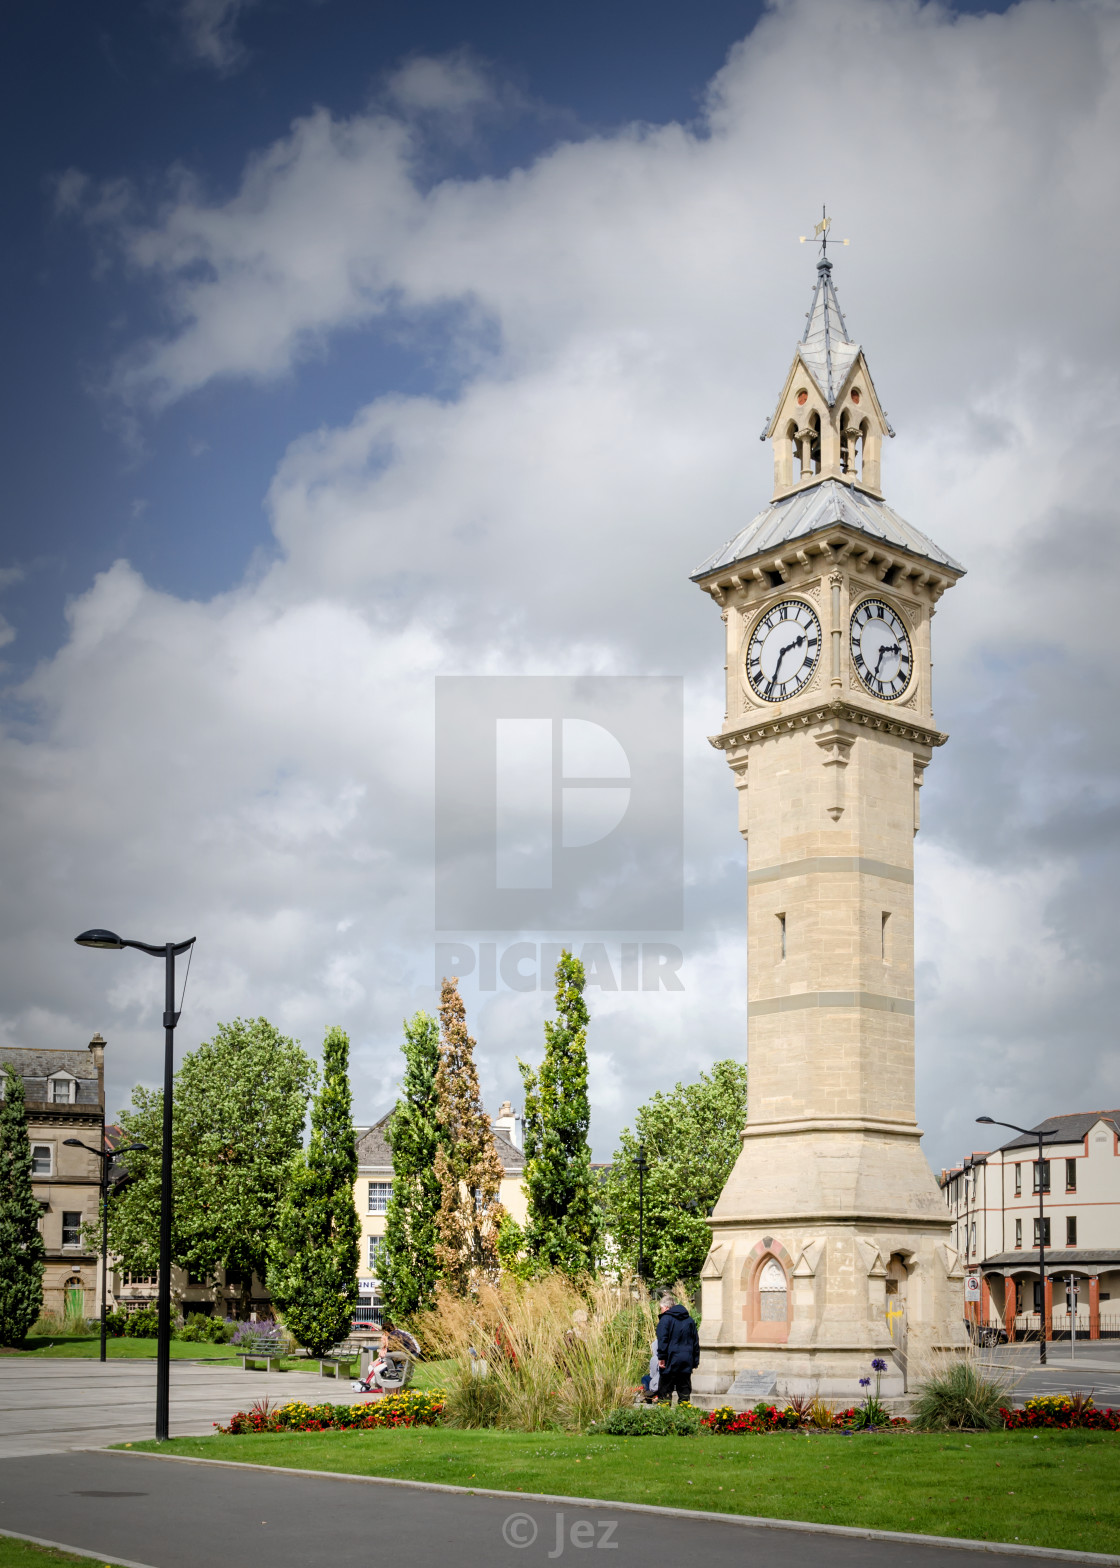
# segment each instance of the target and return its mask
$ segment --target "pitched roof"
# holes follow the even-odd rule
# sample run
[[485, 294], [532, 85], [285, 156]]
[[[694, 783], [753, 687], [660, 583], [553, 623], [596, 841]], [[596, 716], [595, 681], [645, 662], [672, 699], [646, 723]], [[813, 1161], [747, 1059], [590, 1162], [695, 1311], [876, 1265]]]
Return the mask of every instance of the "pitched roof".
[[6, 1047], [0, 1047], [0, 1063], [8, 1065], [26, 1079], [44, 1079], [55, 1073], [65, 1072], [77, 1079], [88, 1079], [96, 1082], [98, 1074], [96, 1065], [88, 1048], [72, 1049], [61, 1049], [30, 1047]]
[[817, 279], [813, 300], [799, 348], [801, 356], [831, 408], [859, 351], [861, 346], [850, 338], [831, 277], [832, 264], [824, 257], [817, 263]]
[[757, 514], [746, 527], [706, 560], [690, 575], [695, 582], [719, 569], [743, 562], [794, 540], [804, 538], [824, 528], [840, 524], [886, 544], [892, 545], [963, 575], [964, 567], [882, 501], [832, 478], [774, 502]]
[[[359, 1168], [392, 1169], [392, 1152], [387, 1130], [389, 1121], [393, 1113], [389, 1111], [368, 1129], [354, 1129], [358, 1135], [356, 1139], [357, 1156]], [[507, 1174], [523, 1170], [525, 1162], [523, 1151], [517, 1148], [502, 1130], [496, 1128], [493, 1133], [495, 1146], [503, 1167]]]
[[[1059, 1135], [1047, 1141], [1057, 1145], [1082, 1141], [1092, 1127], [1102, 1120], [1120, 1135], [1120, 1109], [1075, 1113], [1050, 1117], [1036, 1125], [1034, 1132], [1056, 1129]], [[1037, 1139], [1028, 1134], [1018, 1136], [1000, 1147], [1002, 1151], [1031, 1148], [1037, 1152]]]

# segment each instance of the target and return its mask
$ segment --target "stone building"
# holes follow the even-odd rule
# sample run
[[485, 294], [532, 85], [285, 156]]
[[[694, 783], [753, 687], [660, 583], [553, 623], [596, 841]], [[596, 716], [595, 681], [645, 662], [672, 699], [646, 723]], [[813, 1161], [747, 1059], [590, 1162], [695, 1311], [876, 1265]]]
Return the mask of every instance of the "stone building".
[[[1120, 1110], [1061, 1114], [1040, 1122], [1035, 1131], [1054, 1129], [1058, 1135], [1046, 1140], [1046, 1157], [1039, 1166], [1036, 1139], [1018, 1135], [995, 1152], [976, 1152], [940, 1177], [945, 1204], [954, 1225], [954, 1242], [969, 1272], [981, 1278], [981, 1298], [969, 1311], [978, 1325], [1000, 1329], [1012, 1336], [1038, 1333], [1040, 1317], [1048, 1337], [1070, 1333], [1072, 1312], [1076, 1312], [1077, 1332], [1091, 1338], [1120, 1336]], [[1039, 1229], [1046, 1253], [1045, 1297], [1039, 1275]], [[1077, 1281], [1076, 1291], [1068, 1287], [1071, 1276]]]
[[[861, 346], [849, 333], [832, 277], [826, 223], [807, 323], [764, 436], [773, 444], [774, 488], [771, 503], [692, 574], [724, 620], [726, 707], [721, 731], [710, 739], [731, 765], [748, 852], [748, 1111], [740, 1156], [711, 1217], [712, 1247], [703, 1269], [702, 1362], [693, 1385], [699, 1399], [721, 1401], [741, 1372], [778, 1392], [857, 1398], [872, 1356], [887, 1360], [883, 1395], [903, 1393], [909, 1358], [964, 1341], [962, 1269], [942, 1195], [920, 1146], [914, 1073], [913, 844], [923, 772], [945, 737], [935, 726], [931, 690], [931, 624], [936, 604], [964, 568], [888, 506], [882, 495], [882, 447], [891, 430]], [[745, 1378], [732, 1395], [750, 1398]]]
[[[373, 1328], [380, 1320], [382, 1311], [376, 1258], [384, 1240], [393, 1179], [392, 1153], [386, 1130], [392, 1112], [387, 1113], [369, 1128], [355, 1128], [359, 1168], [354, 1201], [362, 1224], [358, 1283], [359, 1299], [355, 1327]], [[492, 1121], [495, 1143], [504, 1172], [497, 1199], [519, 1224], [524, 1224], [527, 1216], [527, 1200], [522, 1181], [525, 1160], [521, 1151], [521, 1119], [506, 1100]]]
[[[76, 1138], [96, 1149], [102, 1148], [104, 1133], [104, 1038], [97, 1032], [85, 1048], [0, 1047], [0, 1064], [15, 1070], [23, 1079], [32, 1156], [33, 1192], [42, 1209], [40, 1228], [45, 1241], [44, 1310], [63, 1316], [96, 1316], [99, 1312], [99, 1254], [87, 1247], [81, 1230], [85, 1224], [97, 1221], [99, 1213], [100, 1161], [83, 1148], [66, 1147], [66, 1139]], [[0, 1071], [0, 1094], [6, 1077]]]

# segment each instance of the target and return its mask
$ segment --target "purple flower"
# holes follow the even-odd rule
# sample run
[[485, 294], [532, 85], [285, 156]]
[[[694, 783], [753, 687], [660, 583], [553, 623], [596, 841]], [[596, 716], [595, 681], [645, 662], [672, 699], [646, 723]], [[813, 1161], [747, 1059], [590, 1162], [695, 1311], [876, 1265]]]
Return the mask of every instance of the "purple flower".
[[887, 1364], [883, 1358], [874, 1358], [871, 1363], [871, 1366], [874, 1371], [881, 1373], [887, 1370]]
[[869, 1387], [871, 1380], [869, 1377], [860, 1377], [859, 1382], [861, 1387]]

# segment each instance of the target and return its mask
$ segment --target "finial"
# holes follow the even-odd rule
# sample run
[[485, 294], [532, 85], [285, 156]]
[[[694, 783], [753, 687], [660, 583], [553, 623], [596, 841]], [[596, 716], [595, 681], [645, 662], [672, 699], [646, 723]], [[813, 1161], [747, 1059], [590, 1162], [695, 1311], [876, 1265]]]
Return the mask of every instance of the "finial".
[[[820, 238], [821, 248], [818, 260], [818, 271], [830, 273], [832, 264], [829, 260], [827, 254], [827, 248], [832, 220], [827, 214], [826, 206], [822, 203], [822, 219], [814, 226], [813, 239]], [[833, 240], [834, 244], [850, 245], [850, 241], [846, 238], [842, 240]], [[808, 242], [808, 236], [799, 236], [799, 244]]]

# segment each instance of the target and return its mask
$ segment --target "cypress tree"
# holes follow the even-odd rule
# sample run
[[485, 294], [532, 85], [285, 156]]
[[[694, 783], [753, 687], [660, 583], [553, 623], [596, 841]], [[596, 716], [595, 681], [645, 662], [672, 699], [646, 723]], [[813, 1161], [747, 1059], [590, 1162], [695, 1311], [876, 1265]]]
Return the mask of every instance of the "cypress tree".
[[467, 1032], [464, 1006], [457, 989], [457, 980], [443, 979], [440, 1010], [441, 1031], [439, 1064], [436, 1077], [437, 1115], [444, 1137], [436, 1151], [435, 1168], [440, 1185], [441, 1198], [437, 1221], [436, 1261], [449, 1287], [461, 1296], [485, 1278], [495, 1279], [498, 1273], [497, 1234], [505, 1211], [497, 1200], [504, 1171], [497, 1152], [490, 1122], [483, 1108], [474, 1057], [475, 1042]]
[[310, 1145], [292, 1161], [290, 1181], [279, 1215], [276, 1235], [270, 1248], [269, 1287], [290, 1331], [312, 1354], [321, 1355], [348, 1336], [356, 1307], [360, 1227], [354, 1196], [357, 1168], [348, 1067], [349, 1041], [342, 1029], [331, 1028], [324, 1040], [322, 1085], [312, 1102]]
[[438, 1270], [436, 1251], [438, 1236], [436, 1221], [442, 1199], [435, 1163], [441, 1135], [437, 1111], [436, 1077], [439, 1064], [439, 1024], [423, 1010], [404, 1023], [402, 1050], [406, 1062], [401, 1094], [387, 1128], [392, 1152], [393, 1188], [387, 1214], [385, 1239], [378, 1256], [378, 1271], [382, 1296], [391, 1318], [396, 1319], [429, 1308], [433, 1302]]
[[583, 994], [585, 979], [584, 964], [564, 950], [556, 967], [556, 1018], [545, 1023], [546, 1050], [539, 1072], [519, 1061], [525, 1092], [525, 1183], [528, 1195], [528, 1217], [525, 1232], [526, 1253], [542, 1267], [559, 1269], [571, 1276], [594, 1270], [598, 1251], [599, 1221], [590, 1163], [588, 1078], [586, 1040], [588, 1013]]
[[32, 1190], [31, 1150], [27, 1127], [24, 1083], [20, 1075], [5, 1066], [4, 1098], [0, 1104], [0, 1344], [11, 1346], [20, 1344], [42, 1312], [45, 1244], [38, 1228], [40, 1209]]

